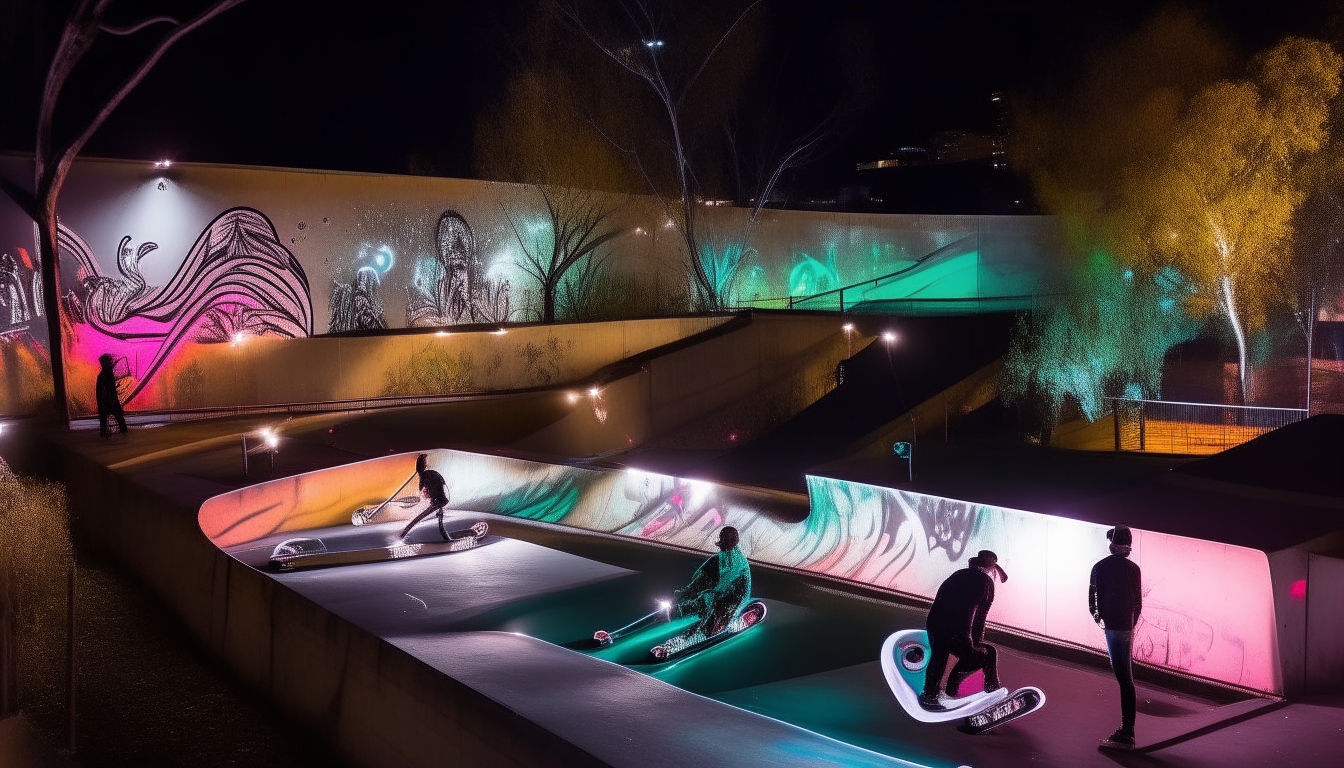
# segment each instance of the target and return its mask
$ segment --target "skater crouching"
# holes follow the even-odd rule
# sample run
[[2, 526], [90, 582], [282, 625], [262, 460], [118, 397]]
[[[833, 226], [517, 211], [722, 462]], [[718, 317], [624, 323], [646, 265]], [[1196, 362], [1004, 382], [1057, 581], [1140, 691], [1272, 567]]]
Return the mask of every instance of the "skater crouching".
[[[751, 578], [748, 560], [738, 546], [741, 537], [735, 527], [726, 526], [721, 529], [717, 545], [720, 551], [705, 562], [696, 572], [688, 586], [676, 592], [675, 615], [698, 617], [699, 621], [689, 630], [673, 640], [699, 637], [710, 638], [724, 631], [751, 596]], [[656, 647], [651, 651], [655, 657], [662, 658], [669, 650], [670, 643]]]
[[933, 712], [946, 709], [939, 697], [939, 688], [950, 655], [956, 655], [958, 660], [947, 679], [946, 692], [949, 697], [958, 698], [960, 684], [975, 671], [984, 669], [984, 691], [989, 692], [1003, 688], [998, 678], [996, 649], [983, 641], [987, 615], [995, 596], [994, 576], [1005, 582], [1008, 574], [997, 564], [997, 554], [988, 550], [983, 550], [968, 561], [968, 567], [952, 574], [940, 586], [928, 615], [926, 627], [931, 651], [931, 655], [926, 672], [925, 689], [919, 697], [919, 705]]
[[1121, 691], [1122, 726], [1106, 740], [1118, 746], [1131, 747], [1135, 743], [1136, 693], [1132, 672], [1132, 648], [1134, 631], [1142, 611], [1141, 568], [1129, 559], [1132, 547], [1132, 532], [1127, 526], [1117, 526], [1107, 532], [1111, 554], [1094, 565], [1090, 575], [1089, 608], [1094, 619], [1104, 631], [1111, 664]]

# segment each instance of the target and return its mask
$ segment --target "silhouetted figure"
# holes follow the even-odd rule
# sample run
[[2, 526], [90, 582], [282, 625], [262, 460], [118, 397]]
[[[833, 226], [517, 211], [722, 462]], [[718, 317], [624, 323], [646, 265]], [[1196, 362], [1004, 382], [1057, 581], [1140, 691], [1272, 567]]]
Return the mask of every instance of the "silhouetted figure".
[[1136, 693], [1132, 673], [1132, 655], [1133, 633], [1142, 611], [1141, 572], [1139, 566], [1128, 559], [1132, 548], [1132, 532], [1127, 526], [1118, 526], [1106, 532], [1112, 554], [1096, 563], [1091, 571], [1089, 594], [1089, 608], [1094, 619], [1104, 631], [1110, 660], [1121, 691], [1122, 726], [1108, 740], [1119, 744], [1133, 745], [1136, 714]]
[[1008, 574], [997, 564], [997, 554], [988, 550], [983, 550], [968, 561], [968, 567], [955, 572], [944, 581], [937, 592], [927, 618], [927, 629], [931, 654], [926, 674], [925, 689], [919, 698], [921, 706], [934, 711], [945, 709], [939, 698], [939, 687], [950, 653], [959, 658], [948, 677], [946, 687], [947, 696], [958, 698], [960, 684], [975, 671], [984, 669], [984, 691], [989, 692], [1003, 687], [997, 676], [997, 649], [983, 641], [986, 619], [995, 595], [994, 575], [1006, 583]]
[[409, 522], [400, 533], [400, 538], [404, 539], [416, 524], [431, 514], [437, 514], [438, 527], [445, 541], [452, 540], [444, 527], [443, 513], [449, 501], [446, 482], [442, 475], [434, 470], [427, 469], [427, 456], [423, 453], [417, 457], [417, 472], [419, 476], [419, 495], [429, 503], [428, 507]]
[[109, 353], [105, 353], [99, 357], [101, 369], [97, 377], [95, 387], [96, 401], [99, 414], [100, 435], [106, 437], [110, 435], [108, 420], [114, 416], [121, 434], [125, 434], [128, 430], [117, 388], [117, 378], [114, 370], [115, 358]]
[[747, 559], [738, 546], [740, 538], [737, 528], [726, 526], [721, 529], [717, 545], [720, 551], [709, 559], [698, 569], [688, 586], [676, 592], [676, 607], [680, 615], [697, 616], [700, 620], [690, 632], [701, 632], [706, 638], [714, 636], [725, 629], [751, 595], [750, 567]]

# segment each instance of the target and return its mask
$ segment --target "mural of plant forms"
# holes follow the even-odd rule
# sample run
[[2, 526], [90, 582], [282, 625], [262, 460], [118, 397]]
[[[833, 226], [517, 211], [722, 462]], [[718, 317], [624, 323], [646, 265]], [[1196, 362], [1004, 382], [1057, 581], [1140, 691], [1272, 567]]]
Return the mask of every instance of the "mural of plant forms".
[[356, 261], [356, 272], [353, 284], [333, 280], [328, 329], [331, 333], [356, 330], [379, 330], [387, 328], [383, 306], [378, 294], [382, 278], [391, 268], [395, 261], [394, 252], [384, 244], [375, 250], [365, 245]]
[[562, 341], [554, 336], [548, 336], [543, 345], [531, 341], [517, 345], [517, 352], [523, 359], [527, 379], [538, 385], [544, 386], [559, 382], [562, 375], [562, 364], [568, 351], [574, 347], [575, 343], [573, 339]]
[[542, 298], [541, 321], [550, 323], [556, 320], [557, 296], [568, 272], [577, 264], [585, 262], [579, 281], [567, 282], [570, 304], [582, 304], [585, 292], [591, 290], [592, 280], [600, 270], [605, 257], [600, 249], [625, 232], [611, 220], [620, 204], [615, 198], [599, 192], [540, 185], [536, 185], [546, 210], [546, 223], [541, 227], [521, 225], [517, 217], [505, 206], [501, 206], [522, 252], [520, 267], [537, 282]]
[[429, 344], [384, 371], [384, 386], [379, 395], [386, 396], [413, 396], [443, 394], [467, 391], [473, 388], [474, 381], [475, 361], [471, 351], [462, 351], [455, 355], [445, 349]]
[[123, 237], [118, 247], [117, 266], [121, 279], [103, 274], [89, 246], [76, 233], [62, 226], [59, 231], [59, 245], [76, 262], [78, 286], [61, 299], [75, 335], [69, 342], [79, 359], [93, 360], [102, 352], [143, 360], [148, 351], [148, 362], [138, 365], [135, 382], [125, 393], [125, 402], [131, 402], [184, 342], [213, 343], [236, 341], [244, 336], [308, 337], [312, 331], [312, 309], [307, 277], [297, 258], [279, 242], [274, 226], [259, 210], [235, 207], [222, 213], [204, 229], [166, 286], [147, 286], [139, 262], [158, 248], [150, 241], [132, 249], [130, 236]]
[[408, 286], [407, 327], [430, 327], [463, 323], [498, 323], [508, 321], [510, 312], [510, 287], [507, 280], [496, 282], [485, 278], [481, 259], [472, 229], [463, 216], [449, 209], [441, 214], [437, 223], [435, 238], [437, 256], [420, 260], [412, 285]]
[[750, 257], [756, 251], [750, 248], [744, 249], [741, 243], [719, 244], [712, 239], [702, 242], [699, 250], [698, 257], [702, 270], [711, 287], [720, 307], [729, 307], [735, 304], [736, 297], [733, 290], [737, 275], [744, 256]]

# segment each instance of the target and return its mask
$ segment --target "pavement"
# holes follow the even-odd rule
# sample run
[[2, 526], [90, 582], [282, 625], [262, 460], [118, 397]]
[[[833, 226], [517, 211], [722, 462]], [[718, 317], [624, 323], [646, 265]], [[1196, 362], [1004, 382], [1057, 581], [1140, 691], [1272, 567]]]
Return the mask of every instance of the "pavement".
[[[497, 540], [465, 553], [275, 576], [296, 590], [613, 765], [776, 765], [829, 763], [847, 765], [1150, 765], [1157, 766], [1254, 765], [1335, 766], [1344, 750], [1344, 702], [1331, 699], [1297, 702], [1145, 756], [1099, 753], [1095, 742], [1114, 728], [1118, 702], [1107, 669], [1017, 650], [1009, 651], [1003, 674], [1009, 683], [1038, 685], [1048, 692], [1045, 709], [982, 737], [968, 737], [948, 728], [917, 725], [898, 709], [876, 670], [876, 653], [886, 633], [923, 623], [919, 609], [827, 590], [797, 574], [758, 570], [756, 591], [771, 607], [769, 620], [740, 638], [682, 663], [642, 673], [565, 647], [600, 626], [615, 626], [643, 612], [651, 596], [686, 579], [699, 555], [592, 537], [552, 526], [492, 519]], [[237, 435], [275, 420], [251, 418], [165, 426], [104, 442], [91, 433], [63, 433], [56, 439], [179, 502], [188, 515], [207, 497], [264, 478], [242, 476]], [[274, 476], [283, 476], [393, 452], [459, 445], [508, 402], [298, 417], [282, 426]], [[1141, 691], [1140, 735], [1203, 728], [1227, 704], [1146, 686]], [[487, 444], [501, 451], [520, 429], [525, 409], [516, 409], [487, 433]], [[253, 557], [271, 542], [257, 542]]]

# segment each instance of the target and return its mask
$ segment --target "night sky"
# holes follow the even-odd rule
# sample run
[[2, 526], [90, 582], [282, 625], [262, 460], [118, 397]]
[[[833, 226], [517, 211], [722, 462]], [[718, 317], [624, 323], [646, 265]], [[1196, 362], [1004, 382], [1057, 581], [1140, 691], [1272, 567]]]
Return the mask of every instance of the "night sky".
[[[471, 176], [472, 129], [478, 111], [496, 99], [516, 63], [515, 41], [531, 4], [519, 0], [349, 3], [309, 0], [251, 0], [203, 28], [171, 51], [85, 148], [88, 155], [403, 173], [413, 153], [440, 175]], [[803, 112], [833, 110], [825, 95], [840, 88], [825, 78], [844, 77], [847, 99], [842, 129], [817, 164], [839, 167], [883, 155], [902, 144], [925, 144], [933, 133], [947, 128], [990, 129], [989, 92], [996, 89], [1039, 96], [1062, 92], [1093, 50], [1130, 31], [1166, 4], [1140, 1], [1048, 4], [765, 0], [766, 58], [782, 64], [787, 83], [798, 82]], [[48, 53], [34, 55], [35, 40], [48, 50], [60, 19], [60, 3], [8, 0], [1, 14], [4, 78], [0, 83], [0, 148], [22, 151], [31, 147], [34, 103]], [[1287, 32], [1328, 38], [1337, 24], [1339, 4], [1321, 1], [1196, 5], [1242, 53], [1265, 47]], [[93, 56], [88, 81], [111, 69]], [[70, 85], [76, 97], [84, 80]], [[840, 57], [848, 69], [830, 66]]]

